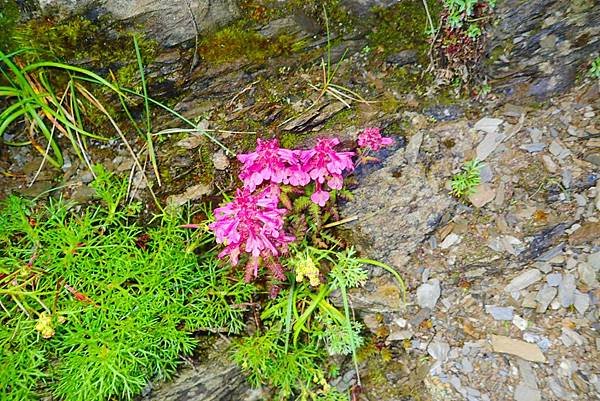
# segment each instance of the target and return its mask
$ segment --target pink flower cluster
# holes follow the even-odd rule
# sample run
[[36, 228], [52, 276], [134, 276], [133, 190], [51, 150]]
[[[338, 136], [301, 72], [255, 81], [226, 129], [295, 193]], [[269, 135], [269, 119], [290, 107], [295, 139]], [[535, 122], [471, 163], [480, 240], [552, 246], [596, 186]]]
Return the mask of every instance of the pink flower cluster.
[[306, 150], [292, 150], [279, 148], [277, 139], [263, 141], [259, 139], [255, 152], [237, 155], [239, 161], [243, 163], [243, 167], [239, 177], [244, 182], [244, 187], [252, 191], [264, 182], [279, 184], [288, 184], [294, 186], [306, 186], [312, 179], [315, 183], [315, 191], [311, 196], [311, 200], [323, 207], [329, 198], [329, 194], [324, 188], [323, 184], [327, 184], [330, 189], [341, 189], [343, 184], [342, 172], [354, 170], [354, 164], [352, 160], [353, 152], [338, 152], [333, 148], [340, 143], [336, 138], [323, 138], [317, 140], [317, 144], [312, 149]]
[[288, 210], [278, 208], [280, 191], [279, 186], [270, 185], [254, 194], [247, 188], [238, 189], [234, 200], [215, 210], [215, 222], [208, 226], [215, 234], [217, 243], [225, 244], [225, 248], [218, 256], [222, 258], [228, 255], [232, 265], [237, 265], [241, 252], [244, 251], [250, 255], [250, 259], [246, 268], [246, 280], [249, 281], [258, 276], [258, 268], [261, 257], [268, 262], [267, 266], [276, 278], [282, 281], [285, 277], [281, 267], [274, 258], [287, 250], [287, 244], [296, 239], [283, 231], [284, 216]]
[[377, 151], [381, 148], [385, 146], [391, 145], [394, 139], [386, 137], [382, 137], [379, 128], [366, 128], [358, 137], [358, 143], [359, 147], [372, 149], [373, 151]]
[[277, 140], [264, 140], [258, 139], [255, 152], [237, 155], [238, 160], [244, 165], [238, 177], [244, 182], [244, 187], [252, 191], [264, 182], [270, 182], [278, 184], [288, 182], [292, 173], [290, 167], [298, 163], [298, 151], [280, 148]]
[[[224, 244], [225, 248], [219, 255], [220, 259], [228, 255], [232, 265], [237, 265], [242, 251], [250, 255], [246, 270], [246, 280], [250, 281], [258, 276], [258, 269], [261, 259], [276, 280], [284, 280], [283, 268], [278, 261], [278, 256], [287, 251], [287, 245], [296, 239], [284, 231], [284, 220], [288, 209], [278, 207], [280, 202], [280, 184], [304, 187], [312, 181], [316, 184], [311, 200], [322, 207], [326, 204], [330, 197], [328, 190], [342, 189], [343, 183], [343, 173], [352, 171], [355, 166], [352, 160], [354, 152], [338, 152], [333, 148], [341, 142], [335, 138], [321, 138], [312, 149], [304, 150], [293, 150], [280, 148], [277, 140], [258, 140], [256, 150], [251, 153], [238, 155], [238, 160], [243, 164], [239, 177], [243, 183], [243, 188], [237, 190], [235, 198], [230, 202], [215, 210], [215, 221], [208, 226], [215, 234], [217, 243]], [[376, 150], [392, 142], [391, 138], [382, 138], [377, 127], [365, 130], [359, 137], [359, 145]]]

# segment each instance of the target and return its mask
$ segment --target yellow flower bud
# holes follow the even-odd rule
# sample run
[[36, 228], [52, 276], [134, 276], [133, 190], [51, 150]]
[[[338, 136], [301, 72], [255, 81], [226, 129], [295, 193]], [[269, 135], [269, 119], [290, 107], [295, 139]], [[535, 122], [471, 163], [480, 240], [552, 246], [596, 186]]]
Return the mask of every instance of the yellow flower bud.
[[318, 268], [310, 256], [308, 256], [296, 265], [296, 282], [302, 282], [305, 276], [309, 281], [310, 285], [314, 287], [320, 285], [320, 281], [319, 276], [320, 272]]
[[52, 318], [47, 312], [42, 312], [39, 317], [37, 322], [35, 328], [38, 332], [40, 332], [43, 338], [51, 338], [55, 333], [54, 329], [52, 325]]

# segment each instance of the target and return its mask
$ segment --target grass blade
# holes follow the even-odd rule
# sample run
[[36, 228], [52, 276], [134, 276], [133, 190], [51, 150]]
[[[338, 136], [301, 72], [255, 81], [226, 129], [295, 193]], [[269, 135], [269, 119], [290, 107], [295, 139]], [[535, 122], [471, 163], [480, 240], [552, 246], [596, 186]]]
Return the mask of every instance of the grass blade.
[[[192, 127], [196, 128], [196, 124], [179, 113], [160, 102], [154, 99], [149, 97], [148, 100], [151, 103], [165, 110], [171, 114], [177, 117], [188, 124]], [[223, 149], [226, 153], [232, 156], [235, 156], [235, 153], [233, 152], [227, 147], [214, 137], [207, 132], [202, 133], [213, 142]], [[129, 93], [136, 96], [142, 96], [134, 91], [126, 88], [122, 88], [124, 92]]]
[[89, 70], [82, 68], [62, 63], [46, 61], [28, 65], [23, 68], [22, 72], [25, 73], [36, 70], [46, 68], [53, 68], [73, 72], [86, 77], [97, 83], [102, 85], [110, 89], [116, 93], [122, 93], [121, 88], [111, 83], [97, 74]]
[[161, 186], [160, 174], [159, 173], [156, 156], [153, 143], [151, 131], [152, 129], [151, 122], [151, 118], [148, 98], [147, 87], [142, 59], [140, 50], [136, 36], [134, 35], [133, 37], [136, 56], [142, 84], [146, 121], [146, 142], [148, 154], [152, 164], [158, 185]]
[[299, 336], [302, 330], [306, 330], [305, 324], [308, 319], [314, 310], [318, 307], [320, 302], [324, 299], [328, 292], [328, 286], [322, 285], [320, 290], [318, 294], [312, 300], [312, 301], [307, 308], [297, 320], [294, 324], [293, 344], [296, 344]]
[[352, 358], [357, 377], [357, 382], [358, 386], [361, 386], [361, 382], [358, 364], [358, 360], [356, 352], [356, 345], [354, 341], [354, 337], [350, 317], [350, 309], [347, 291], [345, 286], [341, 285], [340, 290], [342, 298], [344, 310], [345, 319], [344, 320], [344, 325], [348, 333], [350, 341], [350, 346], [352, 350]]
[[400, 289], [402, 294], [402, 300], [405, 301], [406, 299], [406, 286], [403, 280], [396, 270], [392, 267], [382, 262], [370, 259], [359, 258], [356, 260], [362, 263], [380, 267], [392, 274], [398, 283]]

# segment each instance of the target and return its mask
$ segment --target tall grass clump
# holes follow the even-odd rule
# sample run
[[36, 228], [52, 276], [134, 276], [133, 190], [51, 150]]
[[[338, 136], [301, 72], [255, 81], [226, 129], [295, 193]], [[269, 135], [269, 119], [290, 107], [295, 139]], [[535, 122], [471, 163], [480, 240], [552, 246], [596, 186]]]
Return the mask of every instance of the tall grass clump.
[[[64, 143], [91, 169], [93, 163], [89, 150], [89, 140], [104, 141], [117, 137], [126, 147], [138, 170], [145, 174], [144, 163], [137, 155], [142, 154], [151, 165], [158, 185], [161, 183], [154, 141], [152, 118], [156, 109], [165, 111], [181, 122], [187, 124], [190, 129], [196, 129], [196, 125], [163, 103], [150, 97], [140, 45], [137, 38], [133, 35], [133, 46], [138, 69], [140, 84], [138, 89], [125, 88], [115, 80], [108, 80], [90, 69], [54, 61], [44, 61], [25, 62], [31, 58], [26, 56], [34, 50], [22, 49], [9, 53], [0, 52], [0, 104], [6, 105], [0, 114], [0, 140], [9, 145], [18, 146], [31, 146], [43, 157], [44, 161], [56, 168], [62, 167], [64, 163]], [[200, 134], [204, 135], [228, 153], [233, 153], [206, 130], [198, 130]], [[142, 121], [135, 118], [131, 110], [139, 105], [140, 100], [143, 104]], [[131, 144], [137, 135], [143, 144], [143, 149], [134, 149]], [[3, 139], [8, 132], [11, 139]], [[98, 121], [103, 121], [102, 125], [98, 126]]]

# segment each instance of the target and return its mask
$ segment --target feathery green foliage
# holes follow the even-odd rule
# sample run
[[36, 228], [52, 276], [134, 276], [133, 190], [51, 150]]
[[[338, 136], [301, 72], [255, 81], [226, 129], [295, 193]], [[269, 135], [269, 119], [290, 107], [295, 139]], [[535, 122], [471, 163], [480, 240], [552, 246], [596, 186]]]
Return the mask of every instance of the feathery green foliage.
[[[365, 283], [369, 275], [363, 266], [374, 261], [359, 259], [352, 248], [344, 250], [322, 249], [308, 245], [306, 239], [291, 249], [289, 258], [283, 260], [290, 273], [291, 286], [283, 291], [266, 305], [260, 319], [265, 330], [250, 337], [236, 341], [233, 347], [233, 358], [249, 376], [252, 385], [267, 384], [277, 389], [279, 399], [284, 400], [295, 394], [300, 400], [316, 399], [347, 400], [349, 396], [329, 387], [326, 366], [327, 355], [351, 355], [356, 365], [356, 351], [364, 342], [362, 335], [362, 325], [351, 317], [347, 291]], [[335, 306], [333, 296], [342, 297], [342, 310]]]
[[483, 164], [477, 160], [472, 160], [465, 163], [460, 173], [454, 175], [451, 181], [451, 194], [458, 198], [464, 198], [474, 193], [475, 189], [481, 182], [481, 177], [480, 175]]
[[474, 18], [475, 8], [484, 4], [492, 8], [494, 8], [496, 4], [496, 0], [444, 0], [443, 4], [448, 13], [448, 20], [449, 26], [453, 29], [463, 28], [468, 25], [469, 36], [476, 37], [481, 36], [481, 31]]
[[592, 62], [589, 70], [588, 75], [592, 77], [600, 80], [600, 56], [597, 56]]
[[[152, 226], [143, 228], [131, 222], [139, 210], [139, 205], [124, 205], [126, 183], [115, 179], [101, 169], [95, 169], [97, 179], [93, 186], [103, 205], [84, 208], [80, 213], [73, 213], [73, 205], [61, 200], [53, 200], [45, 207], [35, 207], [29, 202], [12, 196], [0, 205], [0, 347], [0, 364], [11, 367], [0, 372], [0, 399], [33, 399], [50, 393], [58, 399], [70, 401], [108, 400], [113, 397], [128, 400], [140, 393], [150, 380], [166, 379], [175, 372], [181, 356], [190, 354], [196, 343], [192, 333], [199, 330], [239, 333], [244, 326], [244, 305], [251, 300], [254, 288], [231, 276], [229, 270], [221, 268], [213, 252], [207, 249], [199, 256], [189, 250], [191, 232], [179, 226], [186, 221], [180, 211], [170, 210], [154, 218]], [[199, 235], [210, 241], [210, 234], [205, 231]]]

